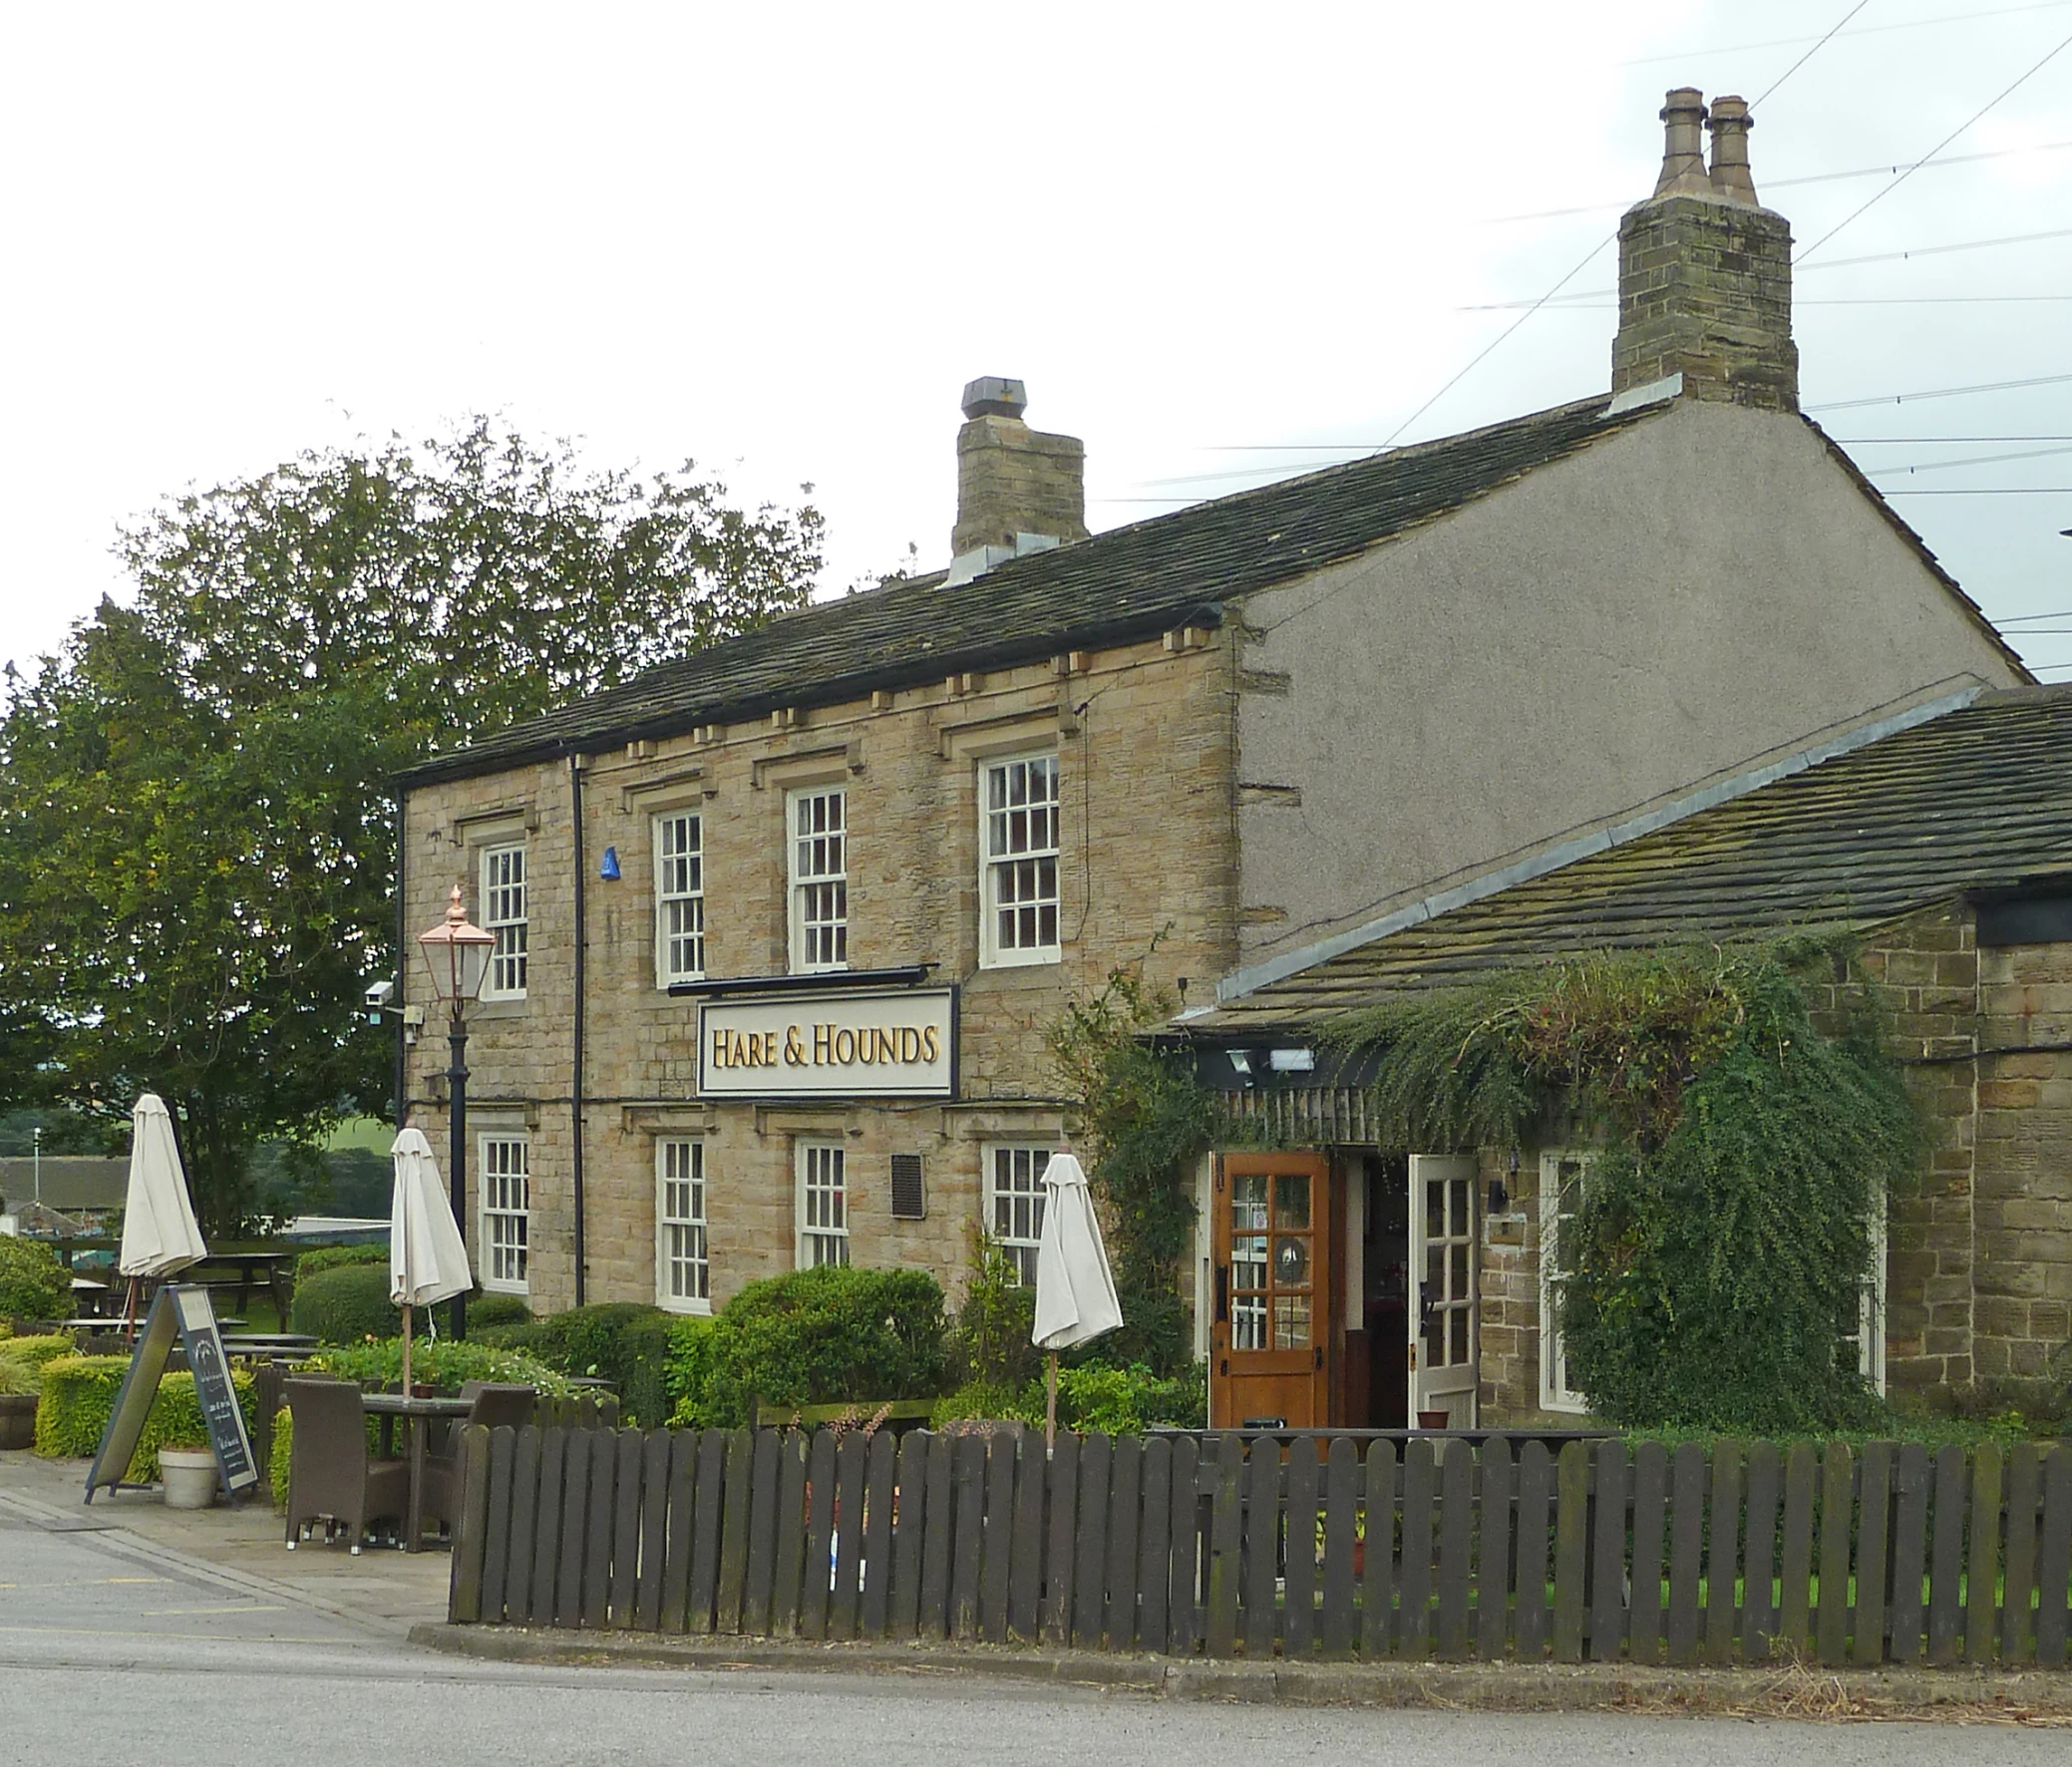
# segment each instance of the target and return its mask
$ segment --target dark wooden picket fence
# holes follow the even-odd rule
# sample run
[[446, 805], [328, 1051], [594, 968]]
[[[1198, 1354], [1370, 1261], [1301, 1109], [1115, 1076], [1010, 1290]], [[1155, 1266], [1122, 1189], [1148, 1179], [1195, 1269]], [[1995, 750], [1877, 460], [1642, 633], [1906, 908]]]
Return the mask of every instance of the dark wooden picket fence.
[[2072, 1446], [1950, 1447], [1719, 1443], [1710, 1447], [1570, 1441], [1554, 1455], [1540, 1441], [1390, 1440], [1064, 1436], [1047, 1459], [1040, 1436], [1018, 1430], [980, 1435], [532, 1429], [472, 1432], [449, 1609], [453, 1621], [822, 1639], [960, 1639], [1209, 1655], [1732, 1663], [1790, 1650], [1826, 1663], [2065, 1663], [2072, 1548]]

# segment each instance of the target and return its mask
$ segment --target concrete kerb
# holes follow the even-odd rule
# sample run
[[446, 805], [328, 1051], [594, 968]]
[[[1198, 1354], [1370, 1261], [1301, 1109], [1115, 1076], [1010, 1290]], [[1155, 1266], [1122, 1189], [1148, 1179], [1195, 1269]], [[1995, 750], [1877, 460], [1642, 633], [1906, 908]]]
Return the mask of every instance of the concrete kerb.
[[1592, 1711], [1703, 1715], [1743, 1714], [1839, 1719], [1919, 1718], [2072, 1724], [2072, 1671], [1935, 1669], [1824, 1670], [1787, 1663], [1754, 1668], [1680, 1669], [1625, 1665], [1209, 1662], [1051, 1649], [667, 1637], [648, 1633], [574, 1632], [508, 1626], [419, 1624], [408, 1634], [412, 1643], [453, 1654], [511, 1663], [944, 1675], [1056, 1682], [1195, 1701], [1524, 1712]]

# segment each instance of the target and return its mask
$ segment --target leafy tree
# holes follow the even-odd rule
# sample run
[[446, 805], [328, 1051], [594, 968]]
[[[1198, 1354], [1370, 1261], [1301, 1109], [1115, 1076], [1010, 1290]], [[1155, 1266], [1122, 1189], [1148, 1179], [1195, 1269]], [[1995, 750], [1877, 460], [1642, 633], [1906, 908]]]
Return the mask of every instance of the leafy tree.
[[125, 531], [120, 548], [140, 586], [134, 610], [107, 603], [12, 697], [0, 726], [0, 1106], [65, 1104], [110, 1117], [153, 1088], [175, 1106], [197, 1209], [212, 1233], [236, 1228], [253, 1209], [252, 1150], [269, 1136], [307, 1145], [349, 1108], [380, 1110], [388, 1094], [389, 1042], [356, 1013], [366, 976], [394, 971], [392, 777], [403, 767], [802, 605], [819, 564], [821, 521], [815, 510], [742, 512], [692, 466], [646, 479], [582, 468], [566, 443], [540, 448], [481, 418], [440, 439], [306, 453], [265, 475], [172, 500]]

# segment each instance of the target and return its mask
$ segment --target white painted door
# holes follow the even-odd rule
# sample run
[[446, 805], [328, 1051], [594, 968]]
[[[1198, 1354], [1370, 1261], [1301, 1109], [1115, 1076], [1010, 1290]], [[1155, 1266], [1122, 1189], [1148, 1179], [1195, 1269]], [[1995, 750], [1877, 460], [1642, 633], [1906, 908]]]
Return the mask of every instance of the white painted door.
[[1412, 1155], [1409, 1160], [1410, 1272], [1416, 1285], [1416, 1303], [1409, 1309], [1411, 1421], [1416, 1424], [1420, 1412], [1444, 1412], [1446, 1428], [1469, 1428], [1475, 1426], [1478, 1371], [1478, 1326], [1475, 1211], [1477, 1167], [1474, 1156]]

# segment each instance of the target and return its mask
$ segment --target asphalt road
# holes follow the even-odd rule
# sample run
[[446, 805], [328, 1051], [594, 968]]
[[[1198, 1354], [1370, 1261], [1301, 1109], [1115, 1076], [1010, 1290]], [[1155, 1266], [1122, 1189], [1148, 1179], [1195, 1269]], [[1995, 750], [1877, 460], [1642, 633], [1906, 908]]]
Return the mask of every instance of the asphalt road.
[[639, 1763], [868, 1763], [890, 1767], [993, 1761], [1070, 1764], [1361, 1762], [1366, 1767], [1428, 1762], [1453, 1767], [1590, 1767], [1620, 1760], [1796, 1767], [1816, 1753], [1825, 1767], [2014, 1767], [2066, 1760], [2065, 1733], [1916, 1725], [1834, 1726], [1568, 1715], [1518, 1716], [1209, 1705], [977, 1679], [535, 1667], [470, 1661], [399, 1647], [388, 1637], [285, 1596], [254, 1595], [195, 1567], [133, 1551], [121, 1537], [95, 1532], [52, 1533], [0, 1515], [0, 1763], [37, 1767], [140, 1761], [156, 1767], [399, 1767], [423, 1761], [443, 1767], [610, 1767]]

